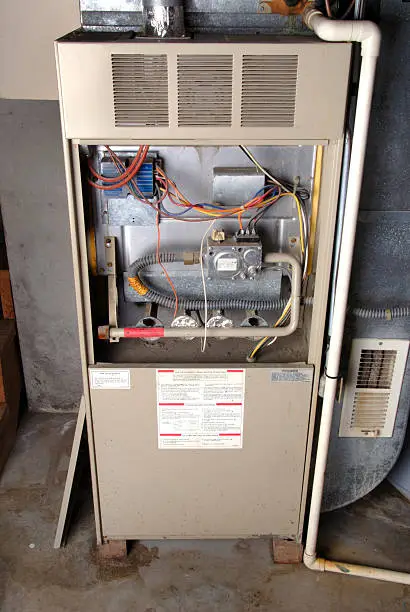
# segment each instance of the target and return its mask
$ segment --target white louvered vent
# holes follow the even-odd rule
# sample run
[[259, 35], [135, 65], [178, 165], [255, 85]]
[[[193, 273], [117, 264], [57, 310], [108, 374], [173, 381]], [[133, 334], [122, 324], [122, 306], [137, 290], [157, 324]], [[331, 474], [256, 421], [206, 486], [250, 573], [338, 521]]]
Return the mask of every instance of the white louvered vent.
[[111, 54], [115, 125], [116, 127], [161, 126], [168, 126], [168, 72], [166, 55], [120, 54]]
[[242, 89], [241, 112], [241, 127], [293, 127], [295, 119], [297, 78], [298, 70], [298, 55], [244, 55], [242, 66]]
[[178, 126], [230, 126], [232, 119], [232, 72], [233, 60], [232, 55], [179, 55], [177, 60], [178, 82]]
[[362, 349], [360, 359], [356, 387], [363, 389], [390, 389], [392, 380], [397, 353], [397, 350]]
[[356, 339], [352, 344], [348, 375], [345, 388], [339, 433], [339, 437], [392, 437], [400, 393], [406, 362], [409, 342], [400, 340]]

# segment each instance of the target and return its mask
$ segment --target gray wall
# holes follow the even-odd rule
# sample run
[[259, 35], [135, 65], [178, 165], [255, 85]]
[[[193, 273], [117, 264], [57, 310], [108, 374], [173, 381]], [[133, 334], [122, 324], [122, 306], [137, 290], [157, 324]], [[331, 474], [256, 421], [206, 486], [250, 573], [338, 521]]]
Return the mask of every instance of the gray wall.
[[0, 199], [5, 231], [26, 386], [30, 410], [73, 410], [77, 408], [81, 392], [81, 382], [68, 219], [58, 103], [53, 101], [22, 101], [0, 100], [0, 129], [2, 146], [0, 152]]

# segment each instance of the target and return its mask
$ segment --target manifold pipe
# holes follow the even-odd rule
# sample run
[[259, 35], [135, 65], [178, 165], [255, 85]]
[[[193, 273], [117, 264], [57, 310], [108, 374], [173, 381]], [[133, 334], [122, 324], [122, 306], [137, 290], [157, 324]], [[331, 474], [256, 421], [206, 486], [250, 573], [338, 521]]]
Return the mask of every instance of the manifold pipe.
[[[211, 328], [206, 328], [206, 336], [209, 338], [245, 338], [249, 337], [256, 338], [284, 336], [290, 335], [296, 331], [298, 325], [300, 310], [300, 305], [301, 283], [302, 275], [300, 263], [291, 255], [284, 253], [269, 253], [264, 258], [264, 264], [274, 264], [285, 263], [290, 264], [292, 269], [291, 290], [291, 317], [288, 326], [274, 328], [270, 327], [255, 327]], [[136, 328], [132, 327], [130, 328], [110, 328], [109, 333], [111, 339], [122, 338], [144, 338], [153, 337], [176, 338], [203, 338], [205, 333], [205, 328], [184, 328], [170, 327]]]
[[319, 11], [308, 5], [304, 12], [305, 24], [316, 33], [319, 38], [332, 42], [360, 42], [362, 59], [351, 153], [339, 263], [336, 286], [331, 336], [327, 355], [326, 380], [323, 402], [312, 491], [304, 558], [305, 565], [314, 570], [335, 572], [388, 581], [410, 584], [409, 574], [317, 558], [316, 548], [324, 481], [339, 368], [353, 255], [368, 129], [376, 66], [380, 45], [380, 31], [374, 23], [365, 21], [335, 21], [325, 18]]

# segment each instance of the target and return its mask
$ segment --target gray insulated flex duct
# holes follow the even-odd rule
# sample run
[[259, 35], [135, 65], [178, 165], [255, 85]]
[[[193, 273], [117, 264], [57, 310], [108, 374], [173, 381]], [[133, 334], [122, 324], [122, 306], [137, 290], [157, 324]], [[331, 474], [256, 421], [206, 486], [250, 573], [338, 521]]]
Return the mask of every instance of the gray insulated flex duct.
[[394, 428], [393, 436], [384, 438], [355, 438], [339, 437], [339, 429], [342, 404], [336, 402], [333, 416], [331, 436], [327, 465], [321, 511], [326, 512], [347, 506], [368, 494], [385, 479], [395, 464], [400, 454], [405, 436], [409, 410], [408, 405], [410, 394], [410, 374], [408, 366], [404, 380]]

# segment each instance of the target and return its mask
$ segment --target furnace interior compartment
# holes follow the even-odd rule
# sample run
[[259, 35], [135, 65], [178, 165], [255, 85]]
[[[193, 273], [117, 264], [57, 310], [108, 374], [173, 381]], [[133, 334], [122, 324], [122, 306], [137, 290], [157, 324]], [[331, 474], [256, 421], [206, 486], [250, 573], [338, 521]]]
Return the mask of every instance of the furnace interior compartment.
[[[310, 254], [308, 248], [311, 219], [311, 199], [316, 150], [315, 146], [167, 146], [152, 144], [129, 146], [109, 145], [81, 145], [80, 152], [82, 165], [88, 246], [95, 358], [100, 362], [156, 363], [171, 360], [183, 363], [194, 361], [245, 362], [260, 339], [254, 336], [252, 328], [284, 328], [290, 322], [293, 269], [288, 256], [301, 268], [296, 294], [302, 297], [297, 328], [289, 335], [269, 339], [260, 355], [262, 361], [288, 362], [307, 361], [307, 341], [314, 284], [307, 273]], [[176, 329], [192, 329], [194, 334], [206, 325], [208, 335], [213, 328], [227, 330], [221, 338], [208, 337], [205, 351], [201, 351], [203, 338], [189, 336], [184, 338], [166, 337]], [[110, 337], [113, 329], [144, 329], [144, 337]], [[249, 330], [247, 337], [232, 337], [236, 328]], [[157, 329], [164, 330], [165, 338], [154, 336]]]

